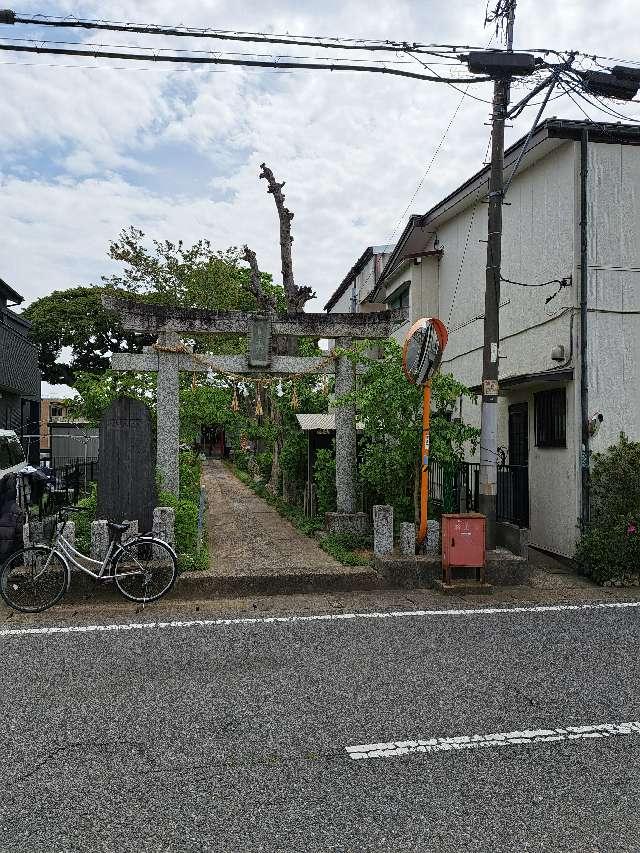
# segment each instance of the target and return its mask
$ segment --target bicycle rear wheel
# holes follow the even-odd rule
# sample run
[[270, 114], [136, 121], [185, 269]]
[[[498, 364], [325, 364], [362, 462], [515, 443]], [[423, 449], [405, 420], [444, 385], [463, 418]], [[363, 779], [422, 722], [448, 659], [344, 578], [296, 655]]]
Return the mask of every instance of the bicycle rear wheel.
[[115, 583], [122, 595], [132, 601], [145, 603], [156, 600], [167, 593], [174, 584], [177, 573], [177, 561], [171, 549], [161, 540], [137, 539], [125, 543], [115, 558], [113, 566]]
[[17, 611], [33, 613], [44, 611], [59, 601], [67, 588], [68, 570], [66, 562], [48, 546], [40, 545], [19, 550], [6, 561], [0, 570], [0, 593], [7, 604]]

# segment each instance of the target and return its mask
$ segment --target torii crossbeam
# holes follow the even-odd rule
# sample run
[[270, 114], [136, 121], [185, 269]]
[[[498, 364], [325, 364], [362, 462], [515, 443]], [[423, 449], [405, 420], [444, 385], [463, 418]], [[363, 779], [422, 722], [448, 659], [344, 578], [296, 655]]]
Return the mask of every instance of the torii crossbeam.
[[[179, 486], [179, 371], [207, 372], [211, 370], [248, 377], [265, 375], [286, 377], [292, 375], [335, 372], [336, 394], [339, 398], [349, 396], [355, 389], [355, 368], [348, 356], [336, 356], [335, 367], [324, 358], [272, 355], [271, 336], [280, 335], [336, 339], [342, 349], [349, 349], [354, 339], [363, 340], [385, 339], [408, 319], [407, 309], [357, 314], [291, 313], [271, 313], [264, 315], [248, 312], [171, 308], [105, 295], [102, 299], [103, 305], [117, 314], [124, 330], [158, 335], [157, 343], [140, 354], [119, 353], [112, 356], [111, 367], [116, 371], [157, 372], [157, 465], [162, 475], [165, 488], [177, 495]], [[354, 403], [343, 403], [336, 408], [336, 471], [337, 509], [338, 529], [349, 530], [349, 518], [356, 517], [356, 416]], [[200, 334], [218, 335], [247, 334], [248, 346], [246, 355], [206, 356], [207, 365], [184, 349], [179, 336], [181, 332], [191, 335]]]

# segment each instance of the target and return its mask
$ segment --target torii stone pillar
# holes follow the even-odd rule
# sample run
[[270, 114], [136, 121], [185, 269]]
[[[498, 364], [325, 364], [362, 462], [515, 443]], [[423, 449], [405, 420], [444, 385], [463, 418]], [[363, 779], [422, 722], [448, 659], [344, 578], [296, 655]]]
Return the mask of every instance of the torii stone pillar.
[[178, 496], [179, 488], [179, 371], [185, 371], [206, 373], [208, 369], [197, 362], [187, 353], [178, 351], [183, 345], [177, 332], [160, 332], [155, 347], [145, 347], [142, 354], [117, 353], [112, 355], [111, 364], [113, 370], [157, 373], [157, 419], [156, 464], [161, 476], [163, 489]]
[[[177, 495], [179, 491], [179, 455], [175, 453], [179, 445], [180, 422], [179, 417], [179, 354], [158, 349], [157, 395], [157, 467], [161, 473], [163, 489]], [[159, 348], [164, 347], [171, 348], [176, 347], [181, 343], [177, 334], [173, 332], [165, 332], [159, 336], [157, 343]]]
[[[352, 514], [356, 512], [356, 473], [357, 469], [356, 450], [356, 420], [355, 403], [342, 403], [338, 405], [335, 412], [336, 448], [336, 476], [337, 514]], [[335, 377], [335, 393], [338, 398], [352, 394], [355, 390], [355, 367], [349, 357], [343, 355], [336, 358]], [[353, 340], [346, 338], [341, 340], [341, 347], [350, 350]]]

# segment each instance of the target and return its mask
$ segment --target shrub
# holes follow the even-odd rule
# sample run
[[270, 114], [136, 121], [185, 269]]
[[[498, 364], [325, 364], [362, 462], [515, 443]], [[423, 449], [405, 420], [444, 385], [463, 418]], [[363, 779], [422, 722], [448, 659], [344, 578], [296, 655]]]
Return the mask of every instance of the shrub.
[[175, 512], [175, 539], [180, 571], [201, 570], [208, 568], [208, 553], [205, 545], [198, 545], [198, 527], [201, 463], [196, 453], [184, 452], [180, 454], [180, 491], [178, 497], [166, 491], [160, 492], [159, 501], [161, 505], [172, 507]]
[[370, 557], [359, 552], [368, 545], [365, 539], [356, 536], [345, 534], [330, 534], [323, 538], [320, 544], [323, 550], [332, 556], [339, 562], [344, 565], [355, 566], [365, 566], [370, 565], [371, 561]]
[[268, 481], [270, 477], [273, 460], [273, 454], [269, 451], [257, 453], [255, 458], [258, 466], [260, 476], [263, 481]]
[[322, 518], [326, 512], [333, 512], [336, 508], [336, 470], [335, 453], [325, 449], [320, 449], [317, 453], [314, 465], [314, 480], [316, 485], [317, 507], [318, 513]]
[[591, 520], [582, 535], [576, 550], [576, 560], [581, 571], [598, 583], [619, 584], [637, 582], [640, 565], [640, 442], [631, 442], [621, 433], [619, 442], [600, 454], [594, 454], [591, 478]]
[[249, 462], [249, 458], [250, 454], [246, 451], [238, 449], [234, 451], [233, 458], [234, 463], [238, 470], [240, 470], [244, 472], [248, 471]]
[[90, 554], [91, 544], [91, 522], [95, 521], [97, 516], [97, 483], [91, 483], [89, 494], [77, 502], [77, 507], [83, 511], [70, 518], [75, 521], [76, 529], [76, 543], [78, 548], [86, 554]]

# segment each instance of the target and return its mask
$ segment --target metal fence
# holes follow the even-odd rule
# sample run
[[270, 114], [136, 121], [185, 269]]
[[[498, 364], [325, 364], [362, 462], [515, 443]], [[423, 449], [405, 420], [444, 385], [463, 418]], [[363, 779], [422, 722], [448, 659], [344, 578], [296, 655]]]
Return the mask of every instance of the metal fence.
[[[442, 463], [432, 460], [429, 467], [429, 487], [430, 501], [437, 513], [479, 511], [479, 483], [480, 467], [479, 463], [458, 462]], [[497, 520], [510, 522], [520, 527], [529, 527], [529, 517], [528, 466], [499, 465], [497, 487]]]
[[87, 494], [91, 483], [96, 481], [98, 470], [97, 460], [75, 460], [70, 464], [39, 469], [46, 474], [47, 479], [41, 483], [39, 488], [34, 487], [33, 492], [32, 506], [36, 506], [39, 520], [43, 520], [56, 514], [62, 506], [76, 504], [83, 495]]

